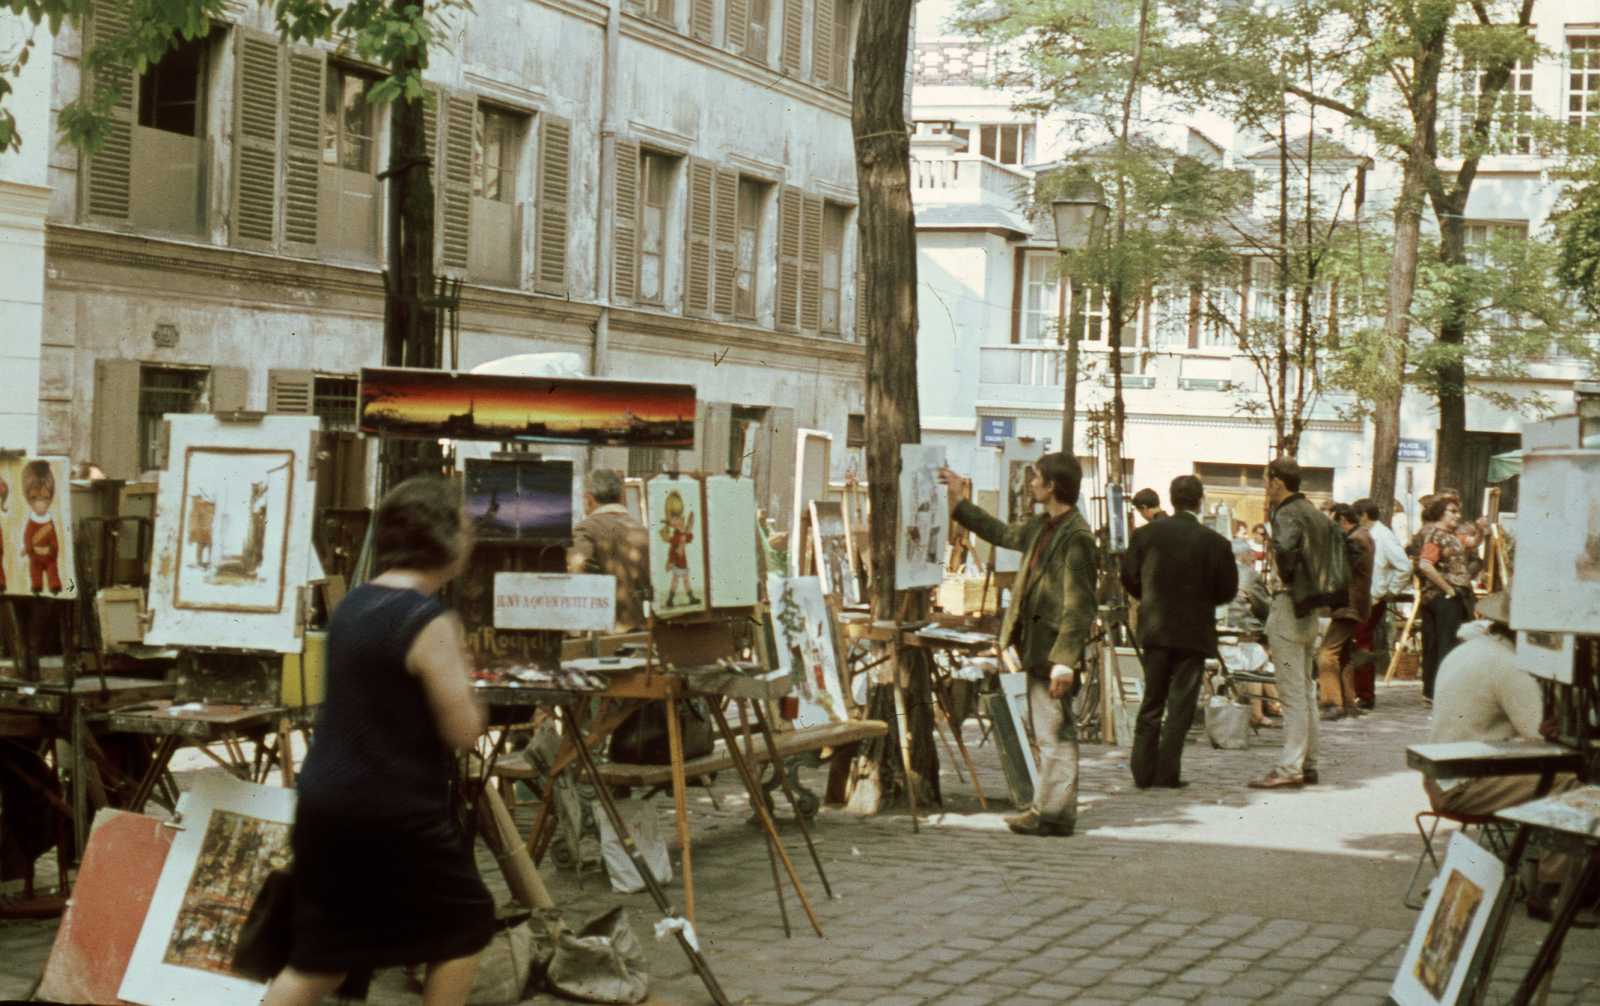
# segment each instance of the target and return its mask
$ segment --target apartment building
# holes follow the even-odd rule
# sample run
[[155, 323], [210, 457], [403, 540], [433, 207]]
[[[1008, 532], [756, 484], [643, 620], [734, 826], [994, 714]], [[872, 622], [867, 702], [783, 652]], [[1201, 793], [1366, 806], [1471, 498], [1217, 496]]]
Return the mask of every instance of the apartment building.
[[[673, 460], [649, 451], [605, 451], [598, 460], [642, 475], [675, 463], [684, 469], [741, 470], [758, 478], [763, 504], [786, 513], [795, 427], [829, 430], [841, 441], [863, 407], [862, 350], [855, 333], [855, 173], [848, 81], [856, 0], [478, 0], [424, 74], [434, 99], [428, 137], [436, 199], [436, 271], [461, 281], [458, 368], [523, 353], [577, 352], [593, 376], [694, 383], [702, 402], [696, 451]], [[389, 108], [367, 98], [381, 72], [332, 47], [283, 45], [271, 30], [270, 10], [233, 2], [209, 36], [182, 43], [144, 74], [128, 74], [110, 141], [92, 158], [52, 143], [53, 114], [83, 86], [77, 63], [87, 37], [118, 26], [116, 4], [100, 0], [82, 32], [66, 29], [54, 40], [44, 114], [34, 108], [25, 153], [46, 156], [41, 303], [36, 386], [38, 449], [96, 463], [113, 477], [133, 478], [156, 462], [158, 418], [166, 412], [239, 409], [317, 413], [329, 429], [351, 429], [359, 367], [381, 364]]]

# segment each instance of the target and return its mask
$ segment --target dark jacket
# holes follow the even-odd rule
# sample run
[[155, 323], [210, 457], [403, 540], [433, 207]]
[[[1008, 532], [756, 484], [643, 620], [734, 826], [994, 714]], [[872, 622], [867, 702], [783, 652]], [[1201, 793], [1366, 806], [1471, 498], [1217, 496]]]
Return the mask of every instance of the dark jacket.
[[1022, 552], [1022, 568], [1018, 571], [998, 638], [1001, 646], [1015, 642], [1022, 668], [1034, 677], [1048, 678], [1051, 666], [1058, 663], [1081, 671], [1082, 657], [1098, 607], [1096, 597], [1099, 547], [1080, 511], [1075, 509], [1065, 514], [1030, 572], [1033, 549], [1045, 528], [1046, 516], [1043, 512], [1027, 520], [1006, 524], [966, 500], [955, 508], [953, 519], [989, 543]]
[[1331, 617], [1363, 621], [1370, 615], [1372, 604], [1371, 588], [1375, 553], [1375, 544], [1369, 531], [1357, 525], [1347, 536], [1347, 555], [1352, 575], [1348, 606], [1334, 611]]
[[1201, 524], [1195, 514], [1179, 509], [1169, 518], [1144, 525], [1135, 531], [1121, 560], [1120, 579], [1131, 596], [1139, 599], [1137, 638], [1141, 646], [1156, 646], [1196, 651], [1217, 657], [1216, 607], [1233, 601], [1238, 587], [1238, 571], [1228, 539]]
[[646, 628], [643, 601], [651, 593], [648, 554], [649, 543], [648, 532], [620, 503], [600, 506], [574, 528], [574, 543], [568, 553], [568, 572], [614, 575], [616, 579], [616, 632], [628, 632]]
[[1272, 565], [1282, 589], [1291, 595], [1296, 616], [1302, 618], [1314, 612], [1317, 607], [1318, 584], [1324, 579], [1328, 561], [1330, 537], [1336, 531], [1332, 521], [1307, 501], [1303, 494], [1295, 493], [1285, 499], [1273, 510], [1271, 518], [1271, 551]]

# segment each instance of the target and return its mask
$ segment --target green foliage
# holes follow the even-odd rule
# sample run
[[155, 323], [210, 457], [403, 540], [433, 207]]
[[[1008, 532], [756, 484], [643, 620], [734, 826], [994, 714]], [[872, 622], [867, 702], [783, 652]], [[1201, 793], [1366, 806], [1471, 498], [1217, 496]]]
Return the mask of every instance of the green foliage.
[[1575, 292], [1589, 311], [1600, 314], [1600, 158], [1595, 158], [1575, 179], [1576, 184], [1564, 194], [1560, 211], [1555, 219], [1559, 244], [1558, 278], [1565, 287]]
[[[283, 41], [309, 43], [320, 40], [336, 41], [341, 51], [391, 71], [373, 89], [368, 100], [414, 99], [423, 96], [422, 73], [428, 66], [428, 49], [448, 37], [447, 24], [457, 11], [471, 10], [470, 0], [423, 0], [417, 4], [379, 0], [259, 0], [262, 6], [273, 3], [274, 22]], [[64, 142], [93, 155], [107, 138], [112, 110], [125, 100], [124, 87], [132, 83], [125, 70], [140, 74], [182, 41], [204, 37], [227, 18], [223, 0], [116, 0], [117, 11], [128, 19], [127, 31], [98, 33], [79, 62], [85, 81], [96, 81], [60, 110], [58, 121]], [[81, 28], [90, 11], [91, 0], [8, 0], [6, 7], [55, 35], [65, 23]], [[25, 66], [34, 41], [30, 36], [16, 52], [0, 56], [0, 151], [19, 149], [22, 141], [14, 117], [3, 101], [13, 91], [7, 78], [17, 76]]]

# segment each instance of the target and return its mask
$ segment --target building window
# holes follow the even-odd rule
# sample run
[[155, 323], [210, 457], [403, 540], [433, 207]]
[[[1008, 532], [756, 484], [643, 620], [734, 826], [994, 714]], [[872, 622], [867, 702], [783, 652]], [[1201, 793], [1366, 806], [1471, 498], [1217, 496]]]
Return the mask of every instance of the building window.
[[[468, 274], [483, 282], [514, 285], [518, 282], [521, 238], [516, 211], [519, 184], [518, 167], [528, 123], [528, 118], [477, 104], [473, 122], [473, 135]], [[455, 204], [447, 195], [445, 206], [448, 214]], [[447, 234], [455, 219], [447, 215], [445, 226]]]
[[1269, 259], [1259, 257], [1251, 262], [1249, 295], [1251, 303], [1250, 318], [1259, 321], [1271, 321], [1277, 319], [1279, 315], [1276, 293], [1279, 272], [1277, 263]]
[[331, 64], [326, 67], [323, 112], [321, 188], [319, 199], [317, 246], [325, 252], [368, 259], [377, 255], [379, 182], [376, 177], [378, 113], [367, 97], [376, 81]]
[[771, 0], [749, 0], [749, 18], [746, 29], [746, 39], [744, 53], [747, 57], [763, 63], [767, 62], [769, 57], [769, 34], [771, 15]]
[[755, 320], [758, 306], [757, 289], [757, 267], [761, 236], [760, 229], [769, 185], [758, 180], [741, 177], [739, 181], [737, 203], [737, 252], [735, 276], [735, 317], [742, 320]]
[[1021, 165], [1031, 159], [1032, 126], [1023, 124], [979, 125], [979, 152], [981, 156], [1002, 164]]
[[204, 94], [203, 81], [210, 42], [207, 37], [182, 41], [139, 77], [138, 122], [140, 126], [189, 137], [203, 136], [204, 112], [202, 104]]
[[491, 110], [479, 105], [476, 115], [473, 191], [475, 197], [497, 202], [513, 202], [515, 190], [517, 154], [525, 124], [525, 118]]
[[627, 476], [631, 478], [643, 478], [661, 474], [665, 470], [665, 462], [668, 451], [662, 448], [642, 447], [629, 447], [628, 452]]
[[1051, 252], [1028, 252], [1025, 259], [1023, 301], [1019, 342], [1053, 341], [1058, 337], [1061, 292], [1058, 254]]
[[853, 56], [851, 41], [852, 14], [855, 7], [850, 0], [834, 0], [834, 23], [832, 35], [833, 52], [830, 67], [831, 79], [828, 84], [835, 90], [847, 91]]
[[841, 331], [841, 315], [844, 247], [850, 212], [848, 207], [830, 203], [824, 208], [822, 242], [820, 331], [826, 334], [838, 335]]
[[366, 99], [373, 81], [331, 65], [327, 70], [324, 109], [323, 160], [325, 164], [359, 172], [373, 172], [375, 147], [375, 117], [373, 105]]
[[659, 304], [664, 298], [664, 274], [667, 218], [676, 159], [653, 153], [647, 152], [641, 155], [640, 242], [638, 298], [641, 302]]
[[187, 414], [194, 411], [204, 396], [209, 372], [207, 368], [190, 368], [143, 366], [140, 371], [139, 406], [139, 452], [141, 472], [161, 467], [165, 459], [160, 457], [160, 425], [165, 415], [171, 413]]
[[1567, 37], [1568, 51], [1568, 88], [1567, 109], [1569, 124], [1580, 128], [1589, 127], [1600, 121], [1600, 34], [1572, 34]]
[[[1497, 99], [1498, 108], [1491, 122], [1489, 152], [1501, 154], [1532, 154], [1532, 138], [1530, 127], [1533, 117], [1533, 56], [1527, 56], [1518, 61]], [[1470, 61], [1462, 71], [1462, 112], [1458, 127], [1463, 139], [1472, 128], [1479, 109], [1479, 98], [1482, 93], [1484, 74]]]
[[847, 449], [857, 449], [866, 447], [866, 418], [865, 414], [852, 413], [847, 415], [846, 444]]
[[323, 431], [344, 431], [355, 432], [357, 428], [359, 380], [354, 377], [320, 375], [314, 378], [313, 413], [321, 419]]
[[669, 23], [673, 21], [675, 12], [674, 7], [674, 0], [648, 0], [647, 6], [648, 16], [657, 20]]
[[1069, 321], [1073, 307], [1073, 298], [1082, 294], [1086, 294], [1083, 305], [1084, 313], [1084, 325], [1082, 341], [1099, 343], [1104, 338], [1106, 309], [1103, 288], [1096, 286], [1082, 292], [1070, 281], [1067, 285], [1067, 300], [1066, 307]]

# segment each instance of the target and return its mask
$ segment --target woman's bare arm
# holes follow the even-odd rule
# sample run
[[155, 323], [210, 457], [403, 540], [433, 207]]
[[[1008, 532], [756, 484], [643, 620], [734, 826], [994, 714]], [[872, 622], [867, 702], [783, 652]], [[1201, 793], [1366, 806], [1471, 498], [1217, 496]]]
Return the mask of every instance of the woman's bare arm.
[[465, 750], [473, 746], [487, 724], [484, 711], [472, 692], [461, 624], [454, 614], [447, 613], [435, 618], [418, 634], [406, 658], [407, 669], [421, 680], [440, 738], [453, 750]]

